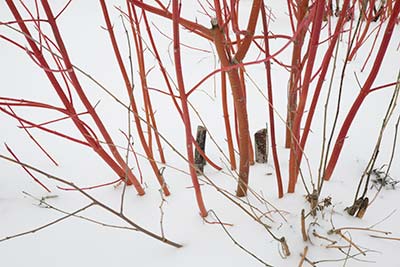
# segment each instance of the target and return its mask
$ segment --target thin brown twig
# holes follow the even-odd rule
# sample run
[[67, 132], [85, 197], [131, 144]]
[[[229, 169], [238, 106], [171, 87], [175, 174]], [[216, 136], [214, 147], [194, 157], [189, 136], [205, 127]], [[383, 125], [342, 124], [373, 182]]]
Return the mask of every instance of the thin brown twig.
[[[129, 149], [130, 145], [131, 129], [131, 112], [129, 112], [131, 109], [131, 105], [129, 105], [127, 115], [127, 124], [128, 132], [127, 136], [128, 136], [127, 144], [127, 148], [125, 156], [126, 165], [125, 176], [125, 181], [123, 185], [122, 194], [121, 192], [120, 208], [120, 212], [122, 215], [124, 208], [124, 202], [127, 185], [128, 179], [129, 165]], [[135, 86], [134, 82], [134, 78], [132, 57], [132, 53], [131, 44], [128, 32], [123, 18], [121, 14], [120, 16], [121, 20], [124, 30], [127, 41], [128, 51], [128, 57], [130, 74], [131, 84], [131, 90], [133, 91]]]
[[[368, 227], [369, 228], [373, 228], [378, 225], [385, 221], [389, 218], [396, 212], [398, 211], [396, 209], [392, 211], [392, 212], [382, 219], [374, 224]], [[385, 234], [387, 234], [386, 232]]]
[[372, 235], [368, 235], [371, 237], [376, 238], [389, 240], [400, 241], [400, 237], [390, 237], [382, 236]]
[[[86, 221], [105, 227], [110, 228], [126, 230], [137, 231], [137, 229], [135, 228], [123, 226], [109, 224], [98, 221], [87, 217], [75, 214], [73, 217]], [[52, 209], [58, 212], [67, 215], [72, 213], [62, 210], [50, 204], [43, 198], [40, 199], [24, 191], [22, 193], [26, 195], [39, 202], [39, 206], [45, 205], [43, 206], [46, 208]]]
[[[355, 253], [357, 254], [350, 255], [346, 255], [346, 257], [344, 258], [336, 259], [332, 259], [320, 260], [312, 262], [313, 265], [311, 266], [317, 266], [317, 264], [327, 263], [332, 262], [340, 262], [345, 261], [345, 260], [350, 258], [353, 259], [358, 256], [362, 254], [363, 253]], [[364, 262], [373, 263], [370, 261], [363, 261], [365, 260], [361, 261]]]
[[30, 234], [32, 234], [51, 226], [58, 223], [79, 213], [85, 210], [94, 205], [94, 203], [91, 203], [75, 211], [48, 223], [34, 229], [19, 233], [15, 235], [5, 237], [5, 238], [0, 239], [0, 242], [23, 236]]
[[340, 227], [342, 228], [338, 228], [332, 229], [328, 232], [333, 233], [338, 233], [343, 230], [354, 230], [367, 231], [386, 234], [390, 234], [392, 233], [388, 231], [372, 229], [371, 227], [364, 227], [366, 228], [360, 227]]
[[301, 214], [301, 231], [303, 240], [305, 243], [308, 239], [308, 238], [305, 227], [305, 211], [306, 210], [302, 209]]
[[236, 246], [237, 246], [245, 252], [254, 258], [265, 266], [269, 266], [272, 267], [272, 266], [261, 259], [238, 242], [234, 238], [230, 233], [222, 222], [217, 215], [213, 210], [209, 210], [208, 213], [212, 213], [218, 221], [224, 231]]
[[335, 240], [333, 240], [319, 234], [314, 230], [313, 232], [313, 236], [323, 240], [325, 240], [331, 243], [332, 244], [330, 244], [327, 246], [335, 244], [338, 242]]
[[[304, 258], [305, 262], [309, 263], [310, 265], [314, 267], [317, 266], [317, 265], [306, 257]], [[302, 256], [301, 253], [300, 255]]]
[[363, 255], [366, 256], [366, 255], [365, 251], [364, 251], [349, 238], [344, 235], [341, 231], [337, 231], [338, 236], [339, 235], [351, 245]]
[[325, 246], [325, 248], [329, 248], [340, 249], [351, 248], [351, 245], [334, 245], [330, 244], [330, 245]]
[[128, 110], [128, 122], [127, 120], [128, 126], [128, 137], [126, 151], [125, 158], [126, 166], [125, 175], [122, 192], [121, 194], [120, 207], [120, 212], [122, 215], [124, 208], [124, 203], [127, 186], [128, 178], [128, 173], [129, 169], [128, 165], [129, 161], [129, 154], [130, 140], [131, 134], [130, 113]]
[[[65, 180], [56, 176], [50, 174], [28, 164], [21, 162], [15, 160], [6, 156], [0, 154], [0, 158], [5, 160], [25, 167], [29, 169], [45, 176], [49, 179], [62, 183], [74, 188], [78, 191], [84, 196], [93, 202], [91, 205], [93, 205], [93, 203], [112, 214], [118, 217], [139, 231], [148, 236], [160, 241], [164, 243], [172, 246], [178, 248], [182, 247], [182, 245], [160, 236], [154, 233], [139, 225], [124, 215], [98, 200], [91, 195], [81, 189], [73, 183]], [[66, 218], [70, 217], [72, 216], [68, 214]]]

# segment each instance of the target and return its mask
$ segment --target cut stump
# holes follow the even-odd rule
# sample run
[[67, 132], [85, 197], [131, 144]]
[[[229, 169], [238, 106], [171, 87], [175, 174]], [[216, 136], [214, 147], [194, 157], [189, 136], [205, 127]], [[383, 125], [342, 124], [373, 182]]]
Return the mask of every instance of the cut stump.
[[[196, 141], [203, 152], [205, 151], [206, 135], [207, 131], [205, 127], [201, 126], [198, 126], [197, 129]], [[196, 148], [195, 153], [195, 161], [196, 171], [198, 175], [202, 175], [204, 170], [204, 166], [206, 165], [206, 161], [199, 151]]]
[[266, 163], [268, 160], [268, 137], [267, 130], [268, 129], [264, 128], [255, 133], [254, 135], [255, 143], [255, 152], [256, 162], [261, 163]]

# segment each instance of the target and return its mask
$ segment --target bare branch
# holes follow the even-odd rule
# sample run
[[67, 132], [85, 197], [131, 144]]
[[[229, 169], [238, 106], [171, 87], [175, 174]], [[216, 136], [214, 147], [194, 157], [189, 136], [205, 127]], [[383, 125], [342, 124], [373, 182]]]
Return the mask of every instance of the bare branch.
[[253, 253], [236, 241], [232, 235], [229, 232], [222, 221], [219, 218], [213, 210], [209, 210], [208, 213], [212, 213], [218, 221], [224, 231], [236, 246], [237, 246], [245, 252], [254, 258], [265, 266], [267, 266], [271, 267], [273, 266], [269, 264], [264, 261], [258, 257]]
[[[82, 190], [77, 186], [73, 183], [45, 172], [39, 169], [25, 163], [16, 161], [16, 160], [0, 154], [0, 158], [5, 160], [25, 167], [29, 169], [39, 173], [45, 176], [49, 179], [62, 183], [74, 188], [78, 191], [84, 196], [93, 202], [91, 205], [95, 204], [100, 207], [112, 214], [118, 217], [136, 229], [144, 234], [171, 246], [178, 248], [182, 247], [182, 245], [174, 242], [170, 240], [156, 234], [150, 231], [139, 225], [124, 215], [117, 211], [111, 208], [102, 202], [98, 200], [86, 192]], [[67, 215], [69, 216], [65, 218], [71, 217], [71, 215]]]
[[6, 238], [0, 239], [0, 242], [6, 241], [12, 239], [30, 234], [32, 234], [51, 226], [60, 222], [68, 218], [72, 217], [81, 212], [85, 210], [94, 205], [94, 203], [91, 203], [73, 212], [51, 222], [36, 228], [31, 230], [14, 235], [5, 237]]

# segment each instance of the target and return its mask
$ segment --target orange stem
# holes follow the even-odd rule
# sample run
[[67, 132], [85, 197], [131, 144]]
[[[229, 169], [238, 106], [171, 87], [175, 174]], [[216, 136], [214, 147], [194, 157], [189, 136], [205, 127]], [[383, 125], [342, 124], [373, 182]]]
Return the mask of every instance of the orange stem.
[[[240, 197], [245, 196], [247, 193], [249, 170], [249, 129], [245, 97], [242, 91], [238, 69], [234, 68], [227, 71], [230, 82], [233, 96], [236, 115], [237, 116], [239, 140], [239, 150], [240, 156], [238, 185], [236, 194]], [[224, 44], [224, 38], [223, 31], [217, 23], [213, 22], [212, 32], [214, 36], [214, 42], [218, 56], [223, 67], [230, 66], [235, 63], [229, 61], [227, 56], [226, 47]]]
[[221, 72], [221, 92], [223, 115], [224, 121], [227, 140], [229, 156], [230, 160], [231, 168], [232, 170], [236, 170], [236, 162], [234, 148], [232, 138], [231, 125], [230, 125], [228, 108], [227, 101], [226, 79], [226, 74], [225, 72]]
[[174, 60], [175, 70], [177, 78], [177, 84], [181, 100], [181, 104], [184, 126], [185, 126], [186, 140], [187, 155], [189, 164], [190, 174], [195, 192], [197, 202], [200, 212], [201, 217], [206, 217], [208, 213], [205, 207], [194, 163], [193, 148], [192, 136], [191, 129], [191, 124], [188, 105], [187, 98], [185, 91], [181, 62], [180, 43], [179, 21], [180, 15], [180, 5], [178, 0], [173, 0], [172, 3], [173, 42], [174, 52]]
[[149, 164], [150, 164], [157, 179], [163, 191], [166, 196], [171, 195], [163, 177], [160, 173], [151, 151], [145, 139], [135, 99], [130, 81], [120, 53], [118, 45], [116, 40], [111, 22], [109, 16], [105, 1], [104, 0], [100, 0], [100, 2], [105, 20], [107, 28], [114, 51], [120, 70], [121, 74], [123, 78], [130, 102], [132, 111], [135, 117], [135, 122], [139, 137], [140, 141], [148, 159]]
[[[300, 78], [303, 67], [301, 57], [305, 36], [307, 32], [308, 26], [311, 21], [305, 18], [308, 10], [308, 0], [300, 0], [299, 5], [296, 17], [297, 21], [297, 30], [299, 33], [293, 43], [293, 49], [291, 65], [291, 71], [289, 81], [288, 100], [286, 125], [287, 123], [286, 132], [285, 147], [290, 149], [292, 143], [296, 142], [292, 138], [294, 117], [295, 117], [297, 106], [297, 98]], [[307, 24], [303, 25], [305, 21]]]
[[[195, 22], [190, 21], [181, 17], [179, 17], [179, 23], [190, 31], [195, 33], [209, 40], [212, 40], [212, 38], [210, 30], [203, 26]], [[154, 14], [156, 14], [165, 18], [172, 19], [172, 18], [174, 14], [170, 12], [165, 8], [161, 9], [144, 3], [138, 0], [129, 0], [131, 3], [141, 8]]]
[[[137, 54], [136, 52], [139, 67], [140, 79], [141, 80], [143, 97], [145, 105], [145, 109], [147, 125], [149, 150], [150, 149], [153, 156], [152, 145], [152, 137], [151, 133], [154, 132], [157, 146], [159, 152], [160, 158], [161, 163], [165, 164], [165, 158], [159, 135], [157, 133], [157, 124], [151, 102], [149, 93], [146, 75], [144, 54], [142, 38], [139, 22], [135, 8], [132, 6], [133, 15], [134, 21], [132, 18], [132, 14], [129, 4], [128, 9], [129, 19], [135, 23], [131, 23], [134, 40]], [[135, 32], [134, 24], [137, 27]]]

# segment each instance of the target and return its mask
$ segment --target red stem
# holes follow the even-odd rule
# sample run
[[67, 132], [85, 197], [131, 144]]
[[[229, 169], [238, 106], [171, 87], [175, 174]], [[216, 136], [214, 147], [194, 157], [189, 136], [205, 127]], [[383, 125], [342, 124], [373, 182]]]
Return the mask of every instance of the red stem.
[[1, 107], [0, 106], [0, 111], [1, 111], [14, 118], [26, 124], [28, 124], [33, 128], [37, 128], [44, 131], [55, 135], [71, 141], [74, 142], [87, 146], [91, 147], [92, 146], [88, 143], [72, 137], [50, 129], [46, 128], [34, 123], [24, 119], [8, 111]]
[[[269, 116], [271, 137], [271, 142], [273, 159], [274, 163], [277, 182], [278, 190], [278, 197], [281, 198], [283, 197], [283, 189], [281, 173], [280, 169], [279, 160], [276, 147], [276, 135], [275, 131], [274, 108], [273, 110], [274, 105], [272, 87], [271, 65], [270, 61], [266, 61], [265, 65], [267, 80], [267, 89], [269, 102], [268, 105]], [[264, 4], [261, 10], [262, 14], [262, 18], [264, 33], [265, 52], [265, 56], [267, 59], [270, 55], [268, 33], [268, 26], [266, 18], [266, 14]]]
[[257, 24], [258, 16], [259, 15], [262, 2], [262, 0], [254, 0], [253, 2], [251, 11], [249, 17], [248, 24], [245, 37], [240, 44], [236, 53], [234, 57], [234, 62], [241, 62], [245, 57], [248, 51], [252, 41], [254, 34], [255, 28]]
[[389, 44], [397, 18], [400, 12], [400, 1], [396, 1], [394, 6], [382, 39], [381, 44], [376, 57], [372, 68], [369, 75], [362, 88], [359, 94], [355, 100], [343, 123], [340, 131], [337, 138], [332, 152], [326, 168], [324, 174], [324, 179], [328, 181], [331, 177], [335, 168], [346, 137], [349, 129], [363, 101], [366, 97], [371, 91], [371, 87], [377, 76], [381, 66]]
[[151, 151], [145, 139], [139, 116], [138, 110], [130, 81], [120, 53], [118, 45], [114, 34], [113, 27], [110, 20], [106, 4], [104, 0], [100, 0], [100, 2], [106, 24], [110, 39], [120, 70], [121, 74], [123, 78], [130, 102], [132, 111], [135, 117], [135, 123], [138, 133], [140, 141], [148, 159], [148, 161], [151, 166], [154, 173], [166, 196], [171, 195], [162, 175], [160, 173]]
[[231, 126], [230, 124], [228, 106], [227, 101], [226, 74], [225, 72], [221, 72], [221, 92], [223, 115], [225, 127], [229, 155], [231, 168], [232, 170], [236, 170], [236, 164], [235, 153], [232, 138]]
[[[300, 165], [302, 159], [303, 153], [308, 136], [310, 132], [311, 125], [318, 101], [322, 88], [322, 86], [325, 80], [326, 74], [328, 70], [334, 49], [338, 40], [346, 18], [346, 13], [341, 11], [335, 30], [328, 48], [324, 56], [323, 60], [321, 64], [321, 72], [319, 77], [317, 83], [312, 100], [307, 117], [300, 143], [300, 149], [297, 154], [298, 164]], [[342, 10], [347, 10], [351, 0], [345, 0], [343, 4]], [[297, 169], [296, 178], [299, 173], [299, 169]]]
[[[125, 177], [126, 173], [124, 169], [111, 158], [104, 150], [99, 143], [98, 140], [93, 138], [93, 137], [84, 124], [76, 115], [77, 114], [74, 107], [65, 94], [53, 73], [45, 70], [45, 72], [52, 85], [66, 108], [68, 115], [70, 115], [73, 122], [78, 129], [89, 144], [102, 159], [122, 178]], [[7, 0], [7, 3], [21, 30], [24, 34], [27, 41], [32, 50], [33, 53], [38, 61], [45, 69], [49, 69], [49, 66], [42, 52], [33, 40], [32, 36], [13, 1]], [[43, 1], [43, 7], [48, 16], [48, 21], [52, 28], [55, 36], [61, 44], [59, 44], [61, 53], [66, 65], [66, 69], [72, 69], [72, 66], [67, 55], [60, 36], [53, 16], [47, 2]], [[97, 115], [84, 95], [83, 91], [79, 91], [79, 82], [76, 80], [77, 84], [74, 84], [76, 90], [81, 98], [82, 102], [86, 101], [85, 106], [88, 104], [87, 110], [95, 120], [95, 115]], [[136, 180], [136, 188], [140, 196], [145, 193]], [[135, 184], [135, 177], [131, 176], [129, 180]], [[57, 134], [70, 140], [71, 138], [59, 133]], [[76, 79], [76, 75], [72, 76]], [[77, 142], [83, 142], [78, 140], [77, 140]], [[112, 149], [115, 149], [114, 145]]]
[[309, 8], [308, 5], [309, 0], [300, 0], [298, 4], [296, 16], [297, 22], [297, 32], [299, 33], [293, 43], [293, 48], [291, 64], [291, 70], [289, 84], [288, 100], [287, 109], [286, 130], [285, 147], [289, 149], [294, 142], [292, 134], [293, 134], [293, 126], [297, 105], [298, 90], [300, 83], [300, 79], [303, 66], [301, 58], [302, 50], [306, 33], [307, 33], [308, 26], [311, 21], [306, 15]]
[[[249, 169], [249, 130], [247, 110], [245, 105], [246, 101], [241, 84], [237, 67], [227, 71], [227, 73], [230, 81], [231, 89], [234, 101], [235, 113], [237, 117], [239, 142], [240, 164], [239, 162], [239, 179], [236, 196], [241, 197], [246, 196], [248, 187]], [[229, 68], [233, 62], [231, 62], [227, 56], [227, 48], [224, 44], [224, 33], [222, 28], [216, 22], [213, 26], [212, 31], [214, 35], [214, 42], [218, 56], [224, 69], [225, 68]]]
[[99, 188], [108, 186], [114, 184], [115, 184], [121, 181], [121, 179], [119, 179], [114, 181], [92, 186], [80, 188], [79, 189], [75, 188], [69, 188], [58, 186], [57, 187], [58, 189], [66, 191], [81, 191], [81, 190], [85, 191]]
[[[132, 13], [129, 4], [128, 9], [129, 19], [135, 22], [136, 30], [133, 26], [134, 24], [132, 22], [132, 31], [136, 48], [139, 68], [140, 80], [141, 80], [143, 96], [145, 105], [146, 119], [148, 126], [147, 130], [148, 132], [148, 142], [150, 150], [152, 150], [152, 137], [151, 133], [154, 132], [157, 146], [159, 153], [161, 163], [165, 164], [166, 163], [164, 154], [159, 135], [157, 134], [158, 130], [157, 125], [148, 89], [147, 79], [146, 75], [144, 54], [142, 37], [139, 22], [135, 8], [132, 5], [133, 16], [134, 20], [132, 20]], [[145, 16], [144, 10], [143, 15]]]
[[47, 0], [42, 0], [42, 4], [52, 30], [54, 37], [59, 48], [66, 67], [71, 70], [68, 73], [72, 83], [79, 97], [87, 110], [93, 119], [95, 123], [102, 135], [109, 148], [115, 159], [120, 166], [124, 173], [124, 174], [121, 178], [125, 177], [125, 175], [128, 175], [128, 179], [135, 187], [139, 195], [144, 194], [144, 192], [140, 184], [136, 178], [131, 171], [129, 167], [120, 154], [117, 149], [112, 139], [101, 120], [97, 113], [85, 94], [83, 89], [76, 75], [71, 62], [64, 43], [60, 33], [54, 16], [49, 4]]
[[[360, 37], [358, 38], [356, 43], [354, 47], [346, 60], [351, 61], [354, 57], [359, 48], [361, 47], [368, 32], [370, 24], [371, 24], [373, 17], [373, 6], [375, 5], [375, 1], [373, 0], [371, 0], [369, 6], [369, 11], [365, 27]], [[364, 16], [364, 15], [365, 14], [361, 15]]]
[[194, 188], [197, 202], [200, 212], [201, 217], [207, 217], [207, 211], [204, 204], [198, 179], [194, 165], [193, 146], [191, 129], [191, 125], [187, 100], [187, 96], [185, 92], [181, 61], [180, 46], [179, 20], [180, 16], [180, 3], [176, 0], [172, 0], [172, 12], [173, 34], [174, 60], [175, 70], [177, 78], [177, 83], [181, 101], [183, 120], [185, 128], [186, 138], [187, 157], [189, 164], [190, 174]]
[[372, 45], [367, 57], [366, 58], [366, 59], [361, 69], [361, 72], [363, 72], [371, 56], [373, 51], [374, 51], [375, 47], [378, 37], [380, 34], [383, 23], [383, 21], [379, 23], [378, 30], [376, 34], [375, 33], [375, 37]]
[[300, 167], [298, 156], [301, 151], [298, 142], [300, 138], [299, 137], [301, 121], [303, 116], [308, 93], [308, 90], [310, 86], [315, 59], [319, 44], [319, 40], [323, 18], [325, 5], [324, 6], [325, 0], [317, 0], [315, 8], [316, 10], [312, 28], [310, 40], [308, 50], [308, 58], [307, 65], [305, 71], [303, 85], [300, 92], [300, 98], [297, 110], [295, 115], [294, 122], [292, 128], [292, 134], [294, 135], [296, 142], [292, 143], [290, 152], [289, 169], [289, 181], [288, 192], [293, 193], [295, 189], [295, 185], [297, 180], [297, 174]]
[[[167, 87], [170, 95], [177, 110], [182, 119], [182, 112], [174, 95], [168, 76], [162, 62], [150, 28], [145, 10], [142, 10], [142, 17], [145, 24], [147, 33], [153, 50], [154, 55], [158, 63], [165, 82], [166, 82]], [[133, 11], [133, 18], [130, 13], [128, 15], [131, 22], [136, 24], [137, 33], [133, 30], [135, 37], [135, 42], [139, 44], [139, 47], [141, 47], [141, 42], [136, 41], [136, 39], [143, 39], [139, 30], [139, 21], [135, 10], [135, 6], [131, 3], [131, 7]], [[199, 152], [210, 165], [218, 171], [223, 169], [208, 158], [205, 154], [200, 148], [192, 136], [193, 143], [196, 147]], [[161, 149], [161, 145], [154, 117], [152, 113], [151, 120], [153, 124], [153, 128], [147, 131], [154, 130], [155, 132], [157, 145], [160, 151]], [[143, 56], [138, 57], [139, 66], [144, 65], [144, 60]], [[141, 48], [137, 52], [137, 54], [143, 54], [143, 49]], [[166, 163], [162, 154], [161, 159], [161, 163]], [[144, 73], [144, 67], [139, 67], [140, 71]], [[147, 88], [147, 81], [142, 84]], [[149, 102], [149, 96], [147, 96]], [[143, 92], [148, 94], [147, 92]]]

